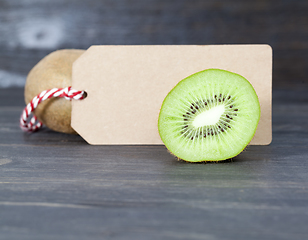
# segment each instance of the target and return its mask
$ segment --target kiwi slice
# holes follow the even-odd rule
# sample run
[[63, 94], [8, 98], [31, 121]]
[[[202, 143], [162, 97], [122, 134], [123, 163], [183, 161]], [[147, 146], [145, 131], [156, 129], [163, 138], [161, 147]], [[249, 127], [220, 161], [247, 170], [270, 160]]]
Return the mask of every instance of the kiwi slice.
[[158, 122], [158, 128], [160, 136], [162, 140], [170, 152], [179, 158], [190, 162], [213, 161], [217, 161], [229, 159], [241, 153], [254, 136], [260, 117], [260, 105], [255, 91], [251, 84], [243, 77], [239, 75], [228, 71], [217, 69], [208, 69], [192, 75], [182, 80], [171, 90], [164, 100], [160, 112]]

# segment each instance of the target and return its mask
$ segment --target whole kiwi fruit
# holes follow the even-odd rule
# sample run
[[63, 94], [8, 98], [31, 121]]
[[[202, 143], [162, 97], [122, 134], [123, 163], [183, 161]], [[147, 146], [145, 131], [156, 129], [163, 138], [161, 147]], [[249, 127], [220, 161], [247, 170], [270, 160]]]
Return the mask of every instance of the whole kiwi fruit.
[[219, 69], [209, 69], [194, 74], [184, 79], [175, 86], [166, 97], [161, 108], [158, 123], [159, 134], [162, 140], [170, 152], [179, 158], [189, 162], [218, 161], [229, 159], [234, 157], [243, 151], [253, 137], [256, 131], [260, 117], [260, 106], [256, 92], [248, 80], [238, 74]]
[[[62, 50], [58, 50], [49, 54], [36, 64], [28, 74], [25, 86], [25, 93], [24, 91], [26, 105], [35, 97], [43, 91], [55, 88], [63, 88], [71, 86], [72, 82], [72, 67], [73, 63], [79, 56], [85, 52], [85, 50], [69, 49], [64, 49]], [[71, 127], [71, 102], [63, 98], [50, 98], [40, 103], [34, 112], [34, 115], [45, 125], [52, 130], [65, 133], [76, 134], [76, 133]]]

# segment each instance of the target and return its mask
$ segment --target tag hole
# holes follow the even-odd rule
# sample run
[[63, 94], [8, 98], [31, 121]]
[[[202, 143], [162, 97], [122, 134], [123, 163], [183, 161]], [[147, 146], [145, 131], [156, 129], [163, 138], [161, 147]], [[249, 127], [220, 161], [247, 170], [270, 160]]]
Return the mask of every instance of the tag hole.
[[88, 95], [86, 91], [84, 91], [83, 95], [83, 99], [87, 98]]

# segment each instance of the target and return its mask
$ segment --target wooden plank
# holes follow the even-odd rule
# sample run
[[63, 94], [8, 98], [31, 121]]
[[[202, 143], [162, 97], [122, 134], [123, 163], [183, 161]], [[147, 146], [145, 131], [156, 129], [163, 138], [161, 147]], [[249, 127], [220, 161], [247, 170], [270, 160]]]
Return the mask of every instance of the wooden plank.
[[196, 44], [265, 43], [272, 45], [274, 52], [274, 88], [308, 88], [308, 75], [307, 71], [308, 53], [308, 4], [306, 0], [287, 0], [259, 1], [249, 2], [242, 0], [231, 1], [223, 0], [194, 1], [176, 0], [167, 1], [161, 0], [119, 0], [115, 1], [107, 0], [90, 0], [86, 1], [78, 0], [65, 0], [43, 1], [30, 0], [26, 1], [10, 0], [1, 0], [0, 5], [0, 83], [9, 77], [11, 83], [22, 87], [23, 80], [16, 81], [16, 74], [24, 79], [35, 63], [48, 53], [60, 48], [78, 48], [85, 49], [94, 44]]
[[78, 135], [69, 135], [53, 132], [47, 129], [31, 134], [22, 133], [18, 126], [18, 119], [22, 109], [23, 89], [1, 89], [0, 95], [0, 239], [156, 239], [305, 239], [308, 235], [306, 224], [308, 220], [308, 180], [307, 171], [308, 141], [307, 134], [308, 100], [305, 92], [274, 91], [273, 128], [274, 134], [273, 143], [269, 146], [251, 146], [231, 161], [217, 164], [190, 164], [177, 160], [167, 152], [164, 146], [93, 146], [86, 144]]

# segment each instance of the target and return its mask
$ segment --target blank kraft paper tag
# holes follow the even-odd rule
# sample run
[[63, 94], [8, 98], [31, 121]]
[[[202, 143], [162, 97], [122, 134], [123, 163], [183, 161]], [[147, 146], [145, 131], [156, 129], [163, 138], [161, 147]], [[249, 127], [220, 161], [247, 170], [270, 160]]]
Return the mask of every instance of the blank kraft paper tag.
[[217, 68], [227, 70], [242, 75], [252, 84], [258, 96], [261, 107], [261, 118], [255, 135], [250, 144], [257, 145], [268, 145], [272, 139], [271, 119], [272, 97], [272, 48], [268, 45], [181, 45], [115, 46], [91, 46], [73, 65], [73, 73], [72, 88], [80, 90], [86, 90], [87, 98], [81, 101], [72, 101], [72, 115], [71, 124], [74, 130], [84, 138], [89, 144], [163, 144], [159, 136], [157, 124], [160, 108], [164, 99], [168, 93], [178, 82], [192, 74], [210, 68]]

